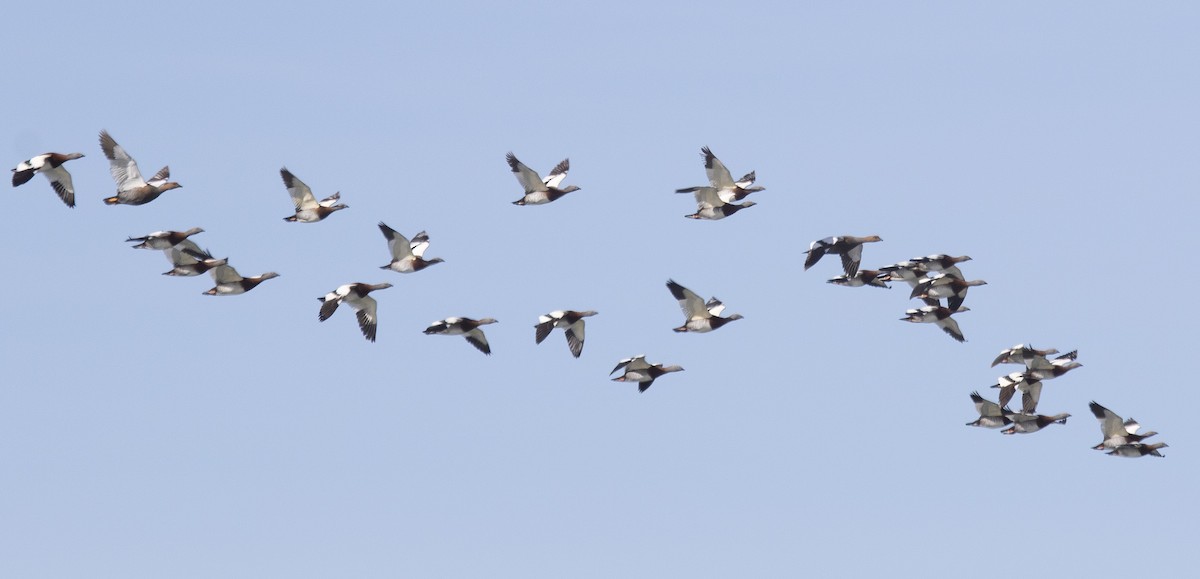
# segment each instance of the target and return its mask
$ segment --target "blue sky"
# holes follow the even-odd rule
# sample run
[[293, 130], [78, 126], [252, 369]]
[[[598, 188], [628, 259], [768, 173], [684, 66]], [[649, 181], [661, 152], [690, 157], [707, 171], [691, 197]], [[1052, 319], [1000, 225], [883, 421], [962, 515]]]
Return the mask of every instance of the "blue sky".
[[[68, 3], [7, 29], [0, 46], [11, 60], [1, 147], [11, 165], [46, 151], [86, 153], [71, 164], [79, 207], [65, 209], [42, 177], [7, 193], [8, 305], [0, 315], [0, 458], [0, 573], [12, 577], [645, 576], [1012, 576], [1014, 565], [1046, 575], [1184, 576], [1196, 531], [1195, 390], [1187, 382], [1196, 302], [1178, 295], [1192, 254], [1200, 122], [1194, 6], [1113, 2], [730, 4], [679, 2], [594, 5], [461, 3], [253, 6], [221, 2], [184, 6]], [[864, 251], [864, 268], [932, 253], [971, 254], [963, 272], [989, 284], [971, 291], [960, 345], [932, 326], [901, 323], [908, 290], [832, 287], [836, 258], [803, 272], [803, 251], [813, 239], [842, 234], [882, 236]], [[988, 368], [997, 351], [1020, 342], [1078, 350], [1084, 367], [1046, 385], [1039, 410], [1073, 414], [1067, 425], [1013, 438], [962, 425], [975, 419], [968, 394], [1014, 368]], [[208, 298], [209, 278], [170, 279], [162, 253], [128, 249], [125, 237], [196, 226], [207, 230], [194, 239], [247, 274], [281, 273], [246, 296]], [[735, 175], [758, 171], [757, 206], [718, 223], [683, 219], [695, 206], [673, 189], [703, 183], [700, 146], [709, 145]], [[115, 189], [96, 137], [104, 128], [150, 173], [166, 163], [183, 187], [143, 207], [104, 207]], [[1089, 450], [1100, 438], [1090, 399], [1159, 432], [1167, 457], [1126, 460]], [[347, 311], [318, 324], [318, 296], [352, 281], [395, 284], [379, 293], [378, 343], [365, 342]], [[540, 173], [569, 156], [578, 192], [545, 207], [512, 207], [521, 192], [503, 158], [509, 150]], [[746, 318], [707, 335], [674, 335], [682, 316], [664, 284], [670, 277]], [[408, 235], [426, 229], [443, 264], [410, 276], [377, 269], [389, 260], [379, 220]], [[322, 196], [338, 191], [350, 208], [318, 224], [283, 223], [293, 210], [277, 172], [284, 164]], [[560, 308], [594, 309], [582, 358], [570, 358], [560, 332], [534, 345], [537, 315]], [[456, 338], [421, 335], [427, 323], [449, 316], [492, 317], [490, 358]], [[616, 360], [643, 352], [652, 361], [684, 366], [643, 393], [606, 377]]]

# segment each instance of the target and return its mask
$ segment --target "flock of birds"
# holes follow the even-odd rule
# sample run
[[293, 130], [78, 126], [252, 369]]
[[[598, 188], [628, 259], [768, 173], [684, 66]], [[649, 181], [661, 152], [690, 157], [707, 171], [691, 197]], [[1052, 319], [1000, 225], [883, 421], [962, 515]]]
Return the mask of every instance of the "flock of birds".
[[[840, 255], [843, 273], [827, 282], [846, 287], [889, 287], [889, 282], [906, 282], [911, 288], [910, 299], [921, 299], [925, 306], [907, 310], [901, 320], [916, 323], [933, 323], [958, 342], [966, 340], [953, 315], [970, 310], [963, 305], [969, 288], [987, 284], [982, 280], [967, 280], [957, 265], [972, 258], [940, 254], [918, 257], [876, 269], [860, 269], [864, 244], [882, 241], [878, 235], [860, 237], [845, 235], [812, 241], [803, 268], [809, 270], [825, 255]], [[1065, 423], [1070, 414], [1037, 415], [1043, 381], [1056, 378], [1079, 366], [1076, 350], [1051, 359], [1056, 349], [1039, 350], [1020, 344], [1002, 352], [992, 364], [1023, 364], [1026, 370], [1001, 376], [992, 387], [1000, 389], [999, 402], [991, 402], [974, 391], [971, 395], [980, 417], [968, 426], [1005, 429], [1003, 434], [1032, 433], [1054, 423]], [[189, 238], [204, 231], [198, 227], [183, 231], [159, 231], [126, 240], [139, 249], [162, 250], [173, 268], [163, 274], [188, 277], [209, 273], [216, 284], [204, 294], [218, 296], [242, 294], [279, 275], [275, 271], [244, 278], [223, 258], [218, 259]], [[693, 193], [697, 211], [684, 217], [718, 221], [756, 204], [744, 198], [765, 188], [757, 185], [754, 170], [737, 180], [707, 146], [700, 149], [709, 185], [676, 189], [676, 193]], [[165, 192], [182, 186], [170, 180], [169, 167], [164, 167], [147, 180], [142, 175], [135, 161], [105, 130], [98, 137], [118, 193], [103, 200], [106, 204], [142, 205], [153, 201]], [[320, 296], [319, 321], [326, 321], [343, 305], [354, 310], [361, 333], [371, 343], [377, 339], [378, 303], [370, 294], [393, 286], [389, 283], [349, 283]], [[1137, 434], [1138, 422], [1124, 419], [1092, 401], [1090, 408], [1099, 421], [1104, 438], [1095, 448], [1111, 455], [1128, 457], [1157, 456], [1166, 443], [1143, 443], [1156, 432]], [[699, 294], [670, 279], [666, 285], [686, 318], [674, 332], [709, 333], [743, 317], [739, 314], [723, 315], [726, 306], [715, 297], [705, 301]], [[565, 158], [544, 178], [509, 153], [505, 159], [524, 193], [513, 205], [545, 205], [581, 188], [563, 184], [571, 165]], [[41, 172], [67, 207], [75, 206], [75, 191], [65, 163], [85, 156], [81, 153], [46, 153], [22, 162], [13, 170], [13, 187], [21, 186]], [[382, 222], [378, 224], [393, 259], [379, 268], [407, 275], [443, 262], [443, 258], [424, 258], [431, 239], [424, 230], [408, 238]], [[316, 223], [349, 206], [340, 202], [340, 192], [318, 200], [310, 188], [285, 167], [279, 171], [296, 210], [286, 222]], [[585, 318], [598, 314], [594, 311], [557, 310], [539, 316], [534, 339], [539, 345], [556, 328], [563, 329], [571, 356], [581, 357], [585, 338]], [[429, 324], [424, 334], [458, 335], [489, 356], [492, 350], [481, 327], [498, 321], [492, 318], [449, 317]], [[637, 383], [643, 393], [661, 375], [684, 370], [678, 365], [652, 364], [641, 355], [620, 360], [610, 375], [623, 371], [613, 381]], [[1021, 411], [1012, 411], [1007, 405], [1018, 390], [1022, 393]]]

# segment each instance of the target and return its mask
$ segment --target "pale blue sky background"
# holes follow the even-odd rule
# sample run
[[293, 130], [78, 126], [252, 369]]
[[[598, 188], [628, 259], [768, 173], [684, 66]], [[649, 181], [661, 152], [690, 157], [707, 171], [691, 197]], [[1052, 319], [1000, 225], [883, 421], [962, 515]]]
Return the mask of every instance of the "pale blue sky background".
[[[587, 7], [550, 3], [191, 4], [62, 2], [12, 19], [0, 41], [9, 66], [1, 147], [10, 166], [46, 150], [87, 154], [71, 164], [79, 207], [66, 210], [42, 177], [6, 194], [6, 306], [0, 314], [0, 575], [12, 577], [315, 577], [1014, 576], [1190, 576], [1197, 531], [1196, 392], [1191, 361], [1198, 312], [1190, 290], [1200, 125], [1196, 6], [1177, 2], [833, 3], [609, 3]], [[884, 237], [864, 251], [864, 268], [936, 252], [973, 255], [965, 274], [990, 282], [969, 295], [960, 345], [932, 326], [901, 323], [908, 289], [835, 288], [836, 258], [801, 271], [809, 241], [838, 233]], [[962, 425], [975, 418], [968, 394], [1014, 368], [988, 368], [998, 350], [1019, 342], [1078, 350], [1085, 367], [1046, 385], [1040, 410], [1073, 414], [1067, 425], [1014, 438]], [[162, 253], [128, 249], [126, 236], [203, 226], [196, 240], [249, 276], [273, 269], [282, 275], [242, 297], [203, 297], [211, 278], [169, 279]], [[735, 175], [758, 170], [758, 206], [719, 223], [684, 220], [695, 205], [672, 189], [703, 183], [700, 146], [709, 144]], [[96, 134], [106, 128], [150, 173], [167, 163], [184, 188], [143, 207], [104, 207], [114, 189]], [[1161, 433], [1167, 458], [1118, 459], [1090, 450], [1101, 434], [1086, 405], [1092, 399]], [[316, 297], [350, 281], [395, 283], [379, 294], [379, 342], [364, 342], [348, 312], [318, 324]], [[521, 192], [503, 159], [508, 150], [541, 173], [569, 155], [578, 192], [545, 207], [512, 207]], [[663, 283], [670, 277], [747, 317], [707, 336], [672, 334], [682, 315]], [[376, 268], [389, 260], [378, 220], [408, 234], [427, 229], [443, 265], [406, 277]], [[339, 190], [350, 208], [315, 226], [282, 222], [293, 211], [277, 171], [285, 164], [322, 196]], [[532, 327], [539, 314], [559, 308], [593, 309], [582, 359], [571, 359], [559, 332], [535, 347]], [[620, 358], [636, 354], [686, 367], [641, 394], [605, 375]], [[485, 358], [461, 339], [421, 335], [428, 322], [454, 315], [500, 319], [486, 329], [495, 354]]]

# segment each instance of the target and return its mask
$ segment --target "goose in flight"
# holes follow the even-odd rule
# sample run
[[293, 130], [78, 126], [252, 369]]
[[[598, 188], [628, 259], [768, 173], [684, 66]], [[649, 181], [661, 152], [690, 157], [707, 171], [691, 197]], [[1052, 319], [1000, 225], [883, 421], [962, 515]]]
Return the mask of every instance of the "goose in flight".
[[956, 321], [951, 316], [956, 313], [970, 311], [968, 307], [962, 307], [955, 312], [947, 308], [938, 306], [926, 306], [918, 309], [910, 309], [906, 311], [906, 317], [900, 320], [916, 323], [934, 323], [954, 339], [960, 342], [966, 341]]
[[388, 265], [380, 266], [381, 269], [387, 269], [401, 273], [410, 273], [419, 271], [431, 265], [444, 262], [443, 258], [424, 259], [423, 254], [429, 245], [429, 237], [423, 230], [417, 234], [410, 240], [384, 223], [379, 221], [378, 226], [387, 241], [393, 259]]
[[1156, 431], [1149, 431], [1142, 434], [1137, 434], [1141, 424], [1131, 418], [1126, 420], [1092, 400], [1088, 406], [1099, 422], [1104, 439], [1092, 449], [1097, 450], [1112, 450], [1123, 446], [1141, 442], [1142, 440], [1156, 435]]
[[136, 162], [106, 131], [102, 130], [99, 137], [102, 150], [105, 156], [110, 162], [110, 172], [117, 185], [117, 195], [103, 199], [105, 204], [112, 205], [122, 204], [131, 205], [141, 205], [153, 201], [166, 191], [182, 187], [179, 183], [168, 181], [170, 177], [169, 166], [165, 166], [147, 181], [142, 176]]
[[41, 173], [46, 176], [52, 187], [63, 203], [72, 208], [75, 206], [75, 195], [71, 175], [63, 166], [65, 162], [84, 157], [82, 153], [63, 154], [59, 153], [45, 153], [22, 162], [14, 169], [12, 181], [13, 187], [19, 186], [29, 181], [35, 173]]
[[186, 239], [175, 245], [163, 250], [168, 260], [173, 266], [172, 270], [162, 273], [166, 275], [186, 277], [199, 275], [216, 267], [227, 264], [227, 258], [216, 259], [206, 250], [202, 250], [191, 239]]
[[318, 317], [319, 321], [324, 321], [330, 318], [337, 309], [340, 304], [344, 303], [355, 310], [358, 323], [363, 336], [370, 342], [376, 342], [377, 326], [377, 301], [368, 295], [373, 291], [384, 289], [392, 287], [390, 283], [373, 284], [361, 283], [351, 283], [339, 287], [318, 299], [322, 302]]
[[226, 264], [212, 268], [209, 272], [217, 285], [203, 294], [217, 296], [242, 294], [253, 289], [264, 281], [280, 276], [274, 272], [269, 272], [253, 277], [243, 277], [231, 266]]
[[668, 280], [667, 286], [672, 295], [678, 302], [685, 316], [685, 321], [683, 325], [673, 329], [676, 332], [694, 332], [701, 333], [713, 331], [732, 321], [742, 319], [742, 315], [736, 314], [726, 317], [719, 317], [726, 307], [715, 297], [706, 302], [697, 294], [672, 280]]
[[141, 237], [130, 237], [125, 241], [130, 242], [139, 242], [132, 248], [158, 250], [165, 250], [175, 246], [187, 239], [193, 235], [204, 232], [203, 228], [195, 227], [185, 231], [157, 231]]
[[766, 190], [760, 186], [752, 186], [756, 179], [756, 174], [753, 170], [735, 182], [730, 172], [720, 160], [714, 155], [709, 147], [705, 146], [701, 150], [707, 176], [709, 180], [709, 186], [690, 187], [676, 190], [676, 193], [695, 193], [699, 203], [701, 190], [705, 190], [706, 195], [711, 195], [723, 204], [729, 204], [743, 199], [751, 193]]
[[565, 178], [570, 168], [569, 159], [565, 159], [553, 168], [544, 180], [537, 173], [518, 160], [513, 153], [509, 152], [506, 157], [508, 163], [517, 180], [524, 189], [524, 197], [511, 203], [518, 206], [547, 204], [554, 201], [571, 192], [581, 189], [574, 185], [559, 188]]
[[650, 364], [646, 362], [645, 355], [640, 355], [621, 360], [610, 373], [610, 375], [620, 370], [625, 370], [622, 375], [611, 380], [618, 382], [638, 382], [639, 392], [645, 392], [657, 378], [668, 373], [681, 371], [685, 370], [677, 365], [665, 366], [661, 364]]
[[427, 335], [463, 335], [467, 342], [488, 356], [491, 354], [490, 346], [483, 331], [478, 326], [497, 323], [496, 319], [490, 318], [475, 319], [460, 317], [451, 317], [433, 323], [423, 331]]
[[539, 344], [546, 339], [554, 328], [563, 328], [570, 352], [574, 357], [579, 358], [583, 348], [585, 336], [585, 323], [584, 318], [596, 315], [596, 311], [558, 310], [539, 316], [538, 323], [535, 327], [535, 343]]
[[987, 428], [998, 428], [1009, 425], [1013, 422], [1010, 417], [1017, 414], [1007, 407], [985, 399], [977, 392], [972, 392], [970, 396], [974, 403], [979, 416], [978, 420], [965, 425]]
[[340, 203], [340, 191], [324, 199], [317, 201], [310, 188], [304, 183], [293, 175], [287, 168], [283, 167], [280, 172], [284, 184], [295, 206], [295, 215], [283, 218], [286, 222], [294, 222], [311, 223], [321, 221], [336, 211], [348, 208], [348, 206]]
[[854, 276], [858, 272], [864, 243], [881, 241], [881, 237], [874, 235], [865, 237], [845, 236], [829, 237], [814, 241], [810, 245], [810, 249], [805, 252], [809, 255], [805, 260], [804, 269], [807, 270], [817, 263], [825, 254], [840, 254], [844, 272], [848, 276]]

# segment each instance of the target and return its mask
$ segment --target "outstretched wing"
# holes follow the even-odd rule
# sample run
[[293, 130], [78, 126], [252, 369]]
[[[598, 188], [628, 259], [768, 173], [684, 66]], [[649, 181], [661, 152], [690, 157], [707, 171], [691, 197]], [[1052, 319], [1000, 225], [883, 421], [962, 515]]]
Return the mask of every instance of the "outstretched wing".
[[110, 162], [110, 172], [117, 185], [119, 191], [126, 191], [145, 186], [146, 182], [141, 175], [136, 161], [103, 129], [100, 133], [100, 143], [103, 153]]
[[669, 279], [667, 286], [673, 296], [678, 302], [687, 320], [700, 319], [711, 317], [711, 315], [703, 300], [695, 293], [674, 281]]
[[564, 159], [554, 167], [543, 181], [544, 185], [549, 188], [558, 188], [559, 186], [565, 178], [569, 170], [569, 159]]
[[720, 189], [733, 188], [735, 185], [730, 173], [721, 161], [714, 155], [709, 147], [706, 146], [702, 148], [702, 156], [704, 160], [706, 172], [711, 185], [716, 188]]
[[407, 238], [381, 221], [378, 226], [387, 241], [390, 252], [394, 261], [402, 259], [412, 254], [410, 242]]
[[509, 152], [506, 157], [508, 163], [512, 171], [523, 188], [526, 194], [539, 191], [546, 191], [548, 188], [537, 173], [519, 161], [513, 153]]
[[281, 176], [287, 190], [293, 201], [296, 211], [307, 209], [310, 210], [317, 208], [319, 205], [310, 188], [304, 183], [293, 175], [285, 166], [280, 171]]

